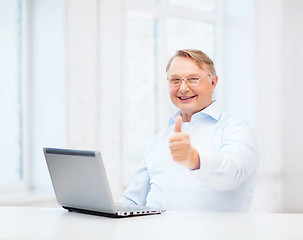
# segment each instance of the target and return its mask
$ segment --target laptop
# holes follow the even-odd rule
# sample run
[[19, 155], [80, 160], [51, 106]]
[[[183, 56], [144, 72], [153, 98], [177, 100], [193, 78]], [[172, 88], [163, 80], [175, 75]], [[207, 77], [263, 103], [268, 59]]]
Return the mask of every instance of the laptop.
[[165, 209], [155, 209], [145, 206], [139, 206], [135, 205], [127, 206], [116, 206], [114, 203], [106, 175], [100, 152], [96, 151], [89, 151], [52, 148], [43, 148], [45, 157], [58, 204], [69, 211], [105, 216], [112, 217], [123, 217], [164, 213]]

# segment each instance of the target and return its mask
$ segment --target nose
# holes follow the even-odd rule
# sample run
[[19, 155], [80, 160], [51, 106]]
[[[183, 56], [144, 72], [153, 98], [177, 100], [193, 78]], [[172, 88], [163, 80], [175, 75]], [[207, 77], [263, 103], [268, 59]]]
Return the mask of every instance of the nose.
[[182, 80], [179, 88], [179, 91], [183, 93], [184, 93], [190, 90], [189, 89], [187, 82], [183, 80], [183, 82]]

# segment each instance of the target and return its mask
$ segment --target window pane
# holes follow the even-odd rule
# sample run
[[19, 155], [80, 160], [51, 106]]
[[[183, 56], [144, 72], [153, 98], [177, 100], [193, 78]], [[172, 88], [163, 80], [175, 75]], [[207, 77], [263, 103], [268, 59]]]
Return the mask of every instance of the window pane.
[[1, 136], [0, 141], [0, 150], [1, 154], [0, 163], [0, 184], [11, 183], [17, 182], [21, 176], [21, 143], [20, 114], [20, 89], [19, 66], [19, 52], [20, 6], [18, 0], [1, 0], [0, 3], [0, 71], [0, 110], [1, 114], [0, 121], [0, 132]]
[[174, 54], [176, 50], [181, 49], [185, 49], [194, 48], [202, 50], [212, 58], [213, 58], [214, 54], [214, 24], [178, 18], [169, 18], [167, 23], [168, 41], [168, 54], [170, 55]]
[[[154, 133], [156, 126], [156, 117], [155, 113], [156, 109], [156, 97], [155, 93], [156, 89], [155, 80], [155, 44], [154, 40], [155, 28], [155, 23], [154, 18], [144, 14], [129, 13], [127, 20], [126, 58], [126, 77], [124, 81], [124, 107], [125, 111], [124, 134], [125, 138], [124, 145], [125, 158], [127, 162], [125, 165], [125, 172], [129, 174], [134, 171], [134, 169], [142, 159], [143, 154], [148, 138]], [[128, 178], [131, 174], [125, 177]]]
[[184, 7], [196, 9], [209, 12], [215, 12], [217, 8], [217, 0], [170, 0], [169, 2], [174, 5], [176, 5]]

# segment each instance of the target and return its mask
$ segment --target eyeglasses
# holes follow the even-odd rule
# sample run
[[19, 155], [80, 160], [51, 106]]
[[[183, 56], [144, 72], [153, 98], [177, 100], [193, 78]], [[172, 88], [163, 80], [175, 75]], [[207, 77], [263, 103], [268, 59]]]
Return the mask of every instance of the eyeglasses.
[[202, 78], [195, 77], [185, 78], [172, 77], [168, 78], [169, 84], [170, 86], [175, 87], [179, 87], [181, 85], [182, 81], [186, 81], [187, 85], [191, 86], [195, 86], [199, 85], [200, 81], [205, 79], [209, 76], [211, 75], [207, 75], [206, 77]]

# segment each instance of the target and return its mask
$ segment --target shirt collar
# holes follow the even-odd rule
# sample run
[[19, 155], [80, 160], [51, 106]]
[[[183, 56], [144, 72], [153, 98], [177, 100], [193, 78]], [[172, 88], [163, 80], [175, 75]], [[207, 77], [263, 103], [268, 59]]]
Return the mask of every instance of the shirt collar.
[[214, 119], [218, 121], [219, 120], [222, 113], [222, 110], [219, 105], [215, 100], [213, 103], [201, 111], [197, 113], [199, 113], [202, 112], [207, 115], [208, 115]]
[[[200, 111], [194, 114], [193, 113], [192, 120], [197, 119], [204, 118], [202, 117], [208, 116], [216, 120], [217, 121], [219, 120], [222, 113], [222, 111], [219, 105], [216, 101], [215, 101], [207, 107]], [[173, 123], [174, 125], [175, 119], [176, 117], [181, 115], [181, 112], [179, 111], [173, 115], [170, 119], [169, 121], [169, 125], [170, 127]]]

